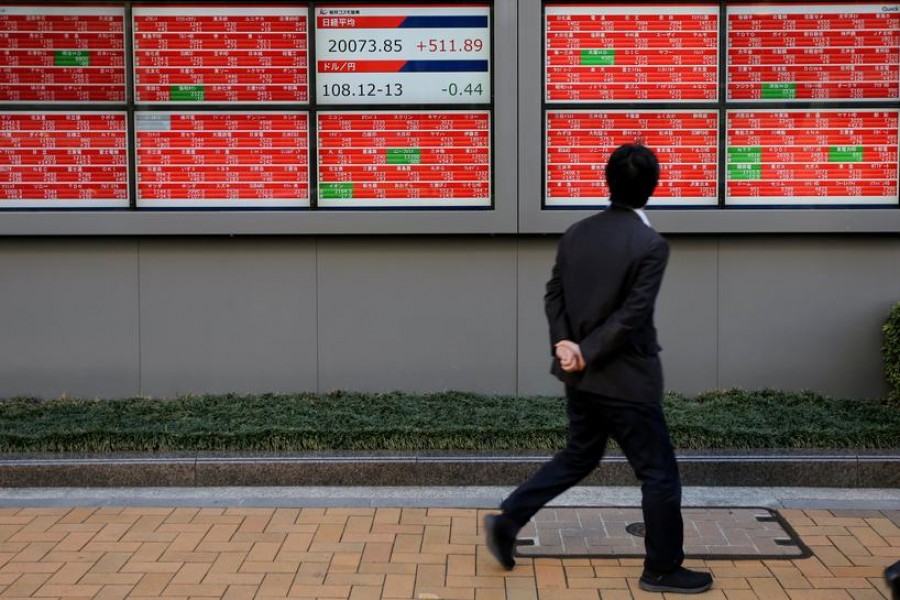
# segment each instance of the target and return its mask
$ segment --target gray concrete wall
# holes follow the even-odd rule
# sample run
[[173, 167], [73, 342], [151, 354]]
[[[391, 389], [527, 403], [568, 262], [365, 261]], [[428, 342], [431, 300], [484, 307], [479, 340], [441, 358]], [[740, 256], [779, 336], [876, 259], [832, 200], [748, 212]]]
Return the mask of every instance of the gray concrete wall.
[[[365, 390], [433, 391], [450, 389], [509, 394], [556, 394], [561, 388], [548, 374], [549, 352], [541, 299], [555, 249], [555, 236], [410, 237], [8, 238], [0, 240], [0, 395], [111, 397], [230, 392]], [[850, 397], [876, 397], [885, 392], [880, 360], [880, 328], [890, 306], [900, 298], [900, 236], [670, 236], [672, 257], [659, 302], [658, 320], [668, 389], [689, 393], [724, 387], [803, 389]]]

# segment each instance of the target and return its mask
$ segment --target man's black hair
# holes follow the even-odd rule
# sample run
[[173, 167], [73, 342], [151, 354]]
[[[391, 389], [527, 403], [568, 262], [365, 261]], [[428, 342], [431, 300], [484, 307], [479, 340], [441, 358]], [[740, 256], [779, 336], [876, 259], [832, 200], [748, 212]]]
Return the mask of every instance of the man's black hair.
[[611, 155], [606, 165], [605, 172], [607, 183], [610, 190], [610, 200], [612, 204], [634, 208], [643, 208], [658, 184], [660, 168], [658, 160], [654, 152], [649, 148], [636, 142], [619, 146]]

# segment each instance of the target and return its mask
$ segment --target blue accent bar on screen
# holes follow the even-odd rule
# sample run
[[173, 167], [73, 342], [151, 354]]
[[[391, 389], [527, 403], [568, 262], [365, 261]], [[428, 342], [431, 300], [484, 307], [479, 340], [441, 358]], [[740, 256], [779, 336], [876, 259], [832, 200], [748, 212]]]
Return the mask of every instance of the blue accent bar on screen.
[[468, 16], [410, 16], [405, 18], [400, 25], [401, 28], [488, 28], [488, 17], [485, 15], [480, 16], [476, 15]]
[[488, 72], [488, 60], [409, 60], [400, 70], [400, 72]]

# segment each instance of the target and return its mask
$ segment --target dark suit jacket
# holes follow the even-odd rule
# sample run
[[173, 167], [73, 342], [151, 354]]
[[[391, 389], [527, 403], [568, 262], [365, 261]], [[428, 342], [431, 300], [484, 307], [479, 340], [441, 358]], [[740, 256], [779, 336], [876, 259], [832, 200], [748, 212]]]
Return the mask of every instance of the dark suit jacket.
[[579, 344], [587, 365], [585, 370], [575, 374], [562, 371], [558, 360], [554, 359], [552, 371], [560, 380], [577, 389], [617, 399], [645, 403], [659, 402], [662, 398], [663, 380], [653, 316], [655, 303], [669, 255], [667, 242], [630, 209], [614, 206], [579, 222], [566, 231], [559, 243], [556, 261], [545, 295], [545, 310], [549, 321], [551, 346], [560, 340], [569, 339]]

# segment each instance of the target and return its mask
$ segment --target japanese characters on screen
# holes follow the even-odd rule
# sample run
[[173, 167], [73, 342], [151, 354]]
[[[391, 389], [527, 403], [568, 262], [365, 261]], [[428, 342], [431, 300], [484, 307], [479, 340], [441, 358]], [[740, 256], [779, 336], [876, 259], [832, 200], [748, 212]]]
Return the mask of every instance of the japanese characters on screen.
[[[489, 110], [445, 110], [462, 104], [490, 108], [491, 98], [490, 5], [460, 3], [440, 5], [320, 5], [315, 8], [316, 45], [317, 155], [317, 206], [324, 208], [384, 207], [389, 208], [489, 208], [491, 204], [491, 114]], [[401, 110], [400, 105], [433, 105], [433, 110]], [[369, 105], [398, 105], [396, 110], [366, 110]]]
[[[620, 143], [641, 141], [658, 151], [662, 164], [661, 180], [651, 206], [716, 206], [723, 195], [725, 206], [898, 205], [898, 112], [900, 97], [900, 3], [728, 3], [720, 24], [720, 3], [700, 2], [683, 4], [546, 2], [544, 15], [545, 197], [546, 207], [595, 208], [608, 202], [602, 167], [611, 150]], [[822, 102], [828, 108], [800, 110], [791, 104]], [[736, 103], [757, 107], [738, 109]]]
[[142, 111], [135, 114], [137, 157], [137, 204], [143, 208], [186, 207], [309, 207], [309, 113], [267, 112], [180, 112]]
[[490, 6], [459, 4], [440, 6], [399, 6], [379, 5], [337, 6], [325, 5], [316, 7], [316, 95], [319, 103], [350, 105], [383, 104], [488, 104], [491, 97], [490, 59], [491, 55]]
[[[130, 7], [131, 39], [126, 39], [126, 7], [36, 3], [0, 7], [0, 36], [6, 42], [0, 72], [0, 102], [25, 106], [84, 103], [88, 111], [1, 113], [0, 182], [5, 207], [98, 207], [179, 208], [329, 208], [382, 207], [392, 208], [491, 207], [491, 8], [488, 2], [465, 4], [328, 4], [310, 8], [310, 4], [208, 4], [135, 2]], [[130, 119], [134, 129], [134, 182], [130, 187], [128, 149]], [[110, 104], [120, 112], [92, 112], [89, 104]], [[370, 104], [397, 105], [396, 110], [370, 110]], [[133, 77], [125, 74], [129, 48], [132, 53]], [[131, 118], [127, 111], [130, 102], [136, 107]]]
[[490, 111], [477, 111], [339, 112], [318, 112], [318, 193], [320, 206], [338, 208], [359, 206], [490, 207], [491, 195], [490, 135]]
[[[0, 5], [0, 208], [467, 208], [490, 208], [493, 204], [492, 3], [151, 3], [31, 2]], [[608, 201], [602, 169], [611, 149], [624, 142], [643, 141], [659, 153], [663, 174], [652, 207], [754, 206], [897, 206], [900, 192], [900, 2], [561, 2], [546, 0], [543, 4], [543, 67], [543, 73], [544, 207], [597, 209]]]

